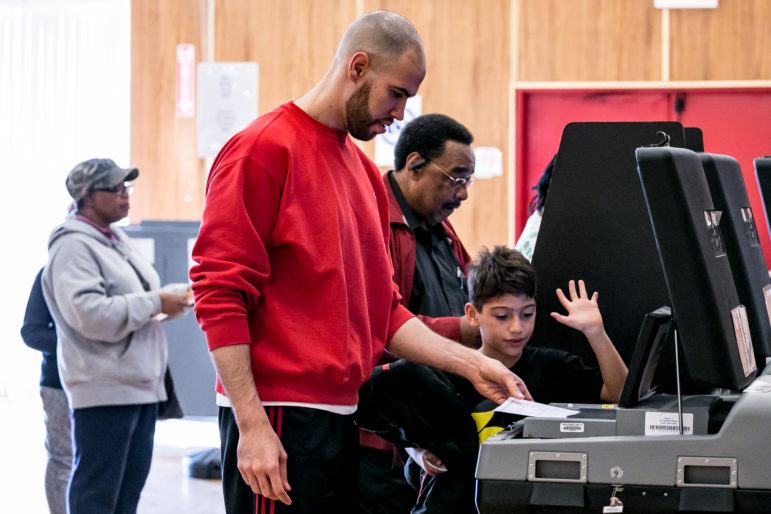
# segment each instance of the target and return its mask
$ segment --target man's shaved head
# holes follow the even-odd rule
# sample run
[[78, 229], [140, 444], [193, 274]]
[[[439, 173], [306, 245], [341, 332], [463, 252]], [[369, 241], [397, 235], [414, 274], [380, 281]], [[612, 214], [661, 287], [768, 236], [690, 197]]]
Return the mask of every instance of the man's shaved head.
[[414, 26], [405, 18], [395, 13], [388, 11], [375, 11], [358, 17], [348, 28], [343, 36], [334, 59], [339, 63], [345, 62], [353, 55], [358, 52], [363, 52], [368, 55], [374, 67], [386, 66], [400, 57], [408, 50], [414, 51], [419, 61], [424, 62], [424, 57], [422, 43]]
[[416, 95], [426, 73], [426, 60], [421, 41], [413, 25], [401, 15], [387, 11], [376, 11], [361, 16], [352, 22], [342, 37], [332, 64], [319, 82], [309, 91], [294, 103], [315, 119], [331, 127], [348, 132], [355, 138], [366, 141], [385, 131], [395, 119], [403, 119], [408, 97]]

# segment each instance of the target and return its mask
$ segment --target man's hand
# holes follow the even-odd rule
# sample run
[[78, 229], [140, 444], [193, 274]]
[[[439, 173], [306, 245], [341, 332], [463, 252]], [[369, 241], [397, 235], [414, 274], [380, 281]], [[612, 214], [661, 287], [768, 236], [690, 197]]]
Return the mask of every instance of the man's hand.
[[557, 289], [556, 293], [560, 302], [568, 312], [567, 316], [552, 311], [551, 315], [556, 321], [572, 328], [580, 331], [588, 337], [602, 333], [604, 329], [602, 317], [597, 303], [598, 293], [594, 292], [591, 298], [589, 299], [583, 279], [578, 281], [578, 292], [574, 280], [569, 280], [569, 287], [570, 299], [567, 298], [561, 289]]
[[424, 450], [423, 461], [425, 466], [424, 467], [425, 471], [430, 475], [434, 476], [443, 473], [447, 471], [447, 468], [443, 464], [440, 458], [428, 450]]
[[239, 425], [240, 438], [237, 451], [238, 463], [238, 468], [244, 480], [251, 488], [255, 494], [264, 496], [269, 499], [280, 501], [288, 505], [292, 503], [287, 491], [291, 490], [287, 477], [287, 455], [278, 437], [266, 419], [264, 422], [258, 422], [254, 427]]
[[257, 392], [251, 369], [250, 352], [250, 345], [245, 344], [223, 346], [212, 350], [211, 355], [218, 375], [231, 401], [239, 432], [239, 439], [237, 451], [237, 466], [244, 480], [256, 494], [291, 505], [291, 500], [286, 492], [291, 490], [287, 476], [287, 454], [270, 423], [266, 412]]
[[513, 397], [518, 399], [533, 400], [523, 380], [504, 366], [500, 361], [487, 357], [478, 352], [475, 352], [480, 358], [476, 367], [471, 375], [466, 377], [470, 380], [478, 392], [499, 404], [503, 403], [508, 397]]
[[472, 383], [481, 394], [500, 404], [510, 396], [520, 399], [533, 400], [524, 382], [501, 363], [476, 351], [439, 336], [430, 330], [416, 317], [405, 322], [394, 334], [388, 347], [391, 352], [409, 360], [463, 376]]
[[447, 469], [443, 464], [439, 457], [428, 450], [420, 448], [406, 448], [407, 452], [418, 465], [428, 474], [434, 476], [441, 474], [447, 471]]

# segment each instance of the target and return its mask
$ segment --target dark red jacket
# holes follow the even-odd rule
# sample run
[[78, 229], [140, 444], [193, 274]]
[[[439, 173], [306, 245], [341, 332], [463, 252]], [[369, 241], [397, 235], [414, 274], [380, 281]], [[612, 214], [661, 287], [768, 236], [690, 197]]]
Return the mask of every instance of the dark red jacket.
[[[400, 206], [396, 198], [386, 172], [382, 177], [388, 198], [390, 234], [389, 242], [391, 259], [394, 271], [393, 280], [398, 286], [401, 294], [401, 303], [404, 307], [408, 307], [414, 278], [416, 246], [415, 235], [406, 223]], [[460, 342], [460, 323], [458, 317], [433, 318], [425, 316], [417, 317], [435, 332], [443, 336]], [[454, 253], [465, 276], [467, 273], [467, 264], [472, 260], [463, 246], [449, 221], [445, 220], [443, 225], [452, 243]], [[393, 445], [371, 432], [360, 429], [360, 445], [385, 450], [393, 449]], [[381, 357], [380, 365], [391, 361], [397, 358], [386, 350]]]
[[[402, 305], [408, 307], [414, 278], [416, 246], [415, 235], [407, 224], [386, 173], [382, 176], [388, 197], [390, 233], [390, 254], [394, 270], [393, 280], [399, 287]], [[460, 325], [458, 317], [431, 318], [424, 316], [417, 317], [436, 333], [456, 341], [460, 341]], [[442, 224], [452, 242], [453, 251], [465, 276], [467, 273], [467, 265], [472, 259], [462, 244], [449, 221], [445, 220]]]

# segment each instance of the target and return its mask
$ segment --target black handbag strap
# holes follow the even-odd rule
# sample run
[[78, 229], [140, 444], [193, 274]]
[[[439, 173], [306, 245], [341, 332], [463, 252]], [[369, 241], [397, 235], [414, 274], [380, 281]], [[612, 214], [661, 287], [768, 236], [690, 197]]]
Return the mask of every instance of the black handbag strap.
[[150, 291], [150, 288], [151, 289], [149, 284], [144, 278], [140, 272], [137, 268], [127, 256], [126, 260], [128, 264], [129, 264], [136, 274], [142, 286], [145, 291]]

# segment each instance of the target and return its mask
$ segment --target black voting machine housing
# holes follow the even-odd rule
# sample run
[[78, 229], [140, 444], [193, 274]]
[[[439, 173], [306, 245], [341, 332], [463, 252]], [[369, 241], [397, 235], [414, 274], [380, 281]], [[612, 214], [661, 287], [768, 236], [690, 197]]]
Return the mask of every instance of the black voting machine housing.
[[[639, 172], [676, 323], [680, 331], [681, 344], [687, 369], [692, 379], [708, 386], [738, 390], [746, 386], [755, 376], [755, 358], [749, 332], [746, 312], [738, 297], [722, 228], [730, 235], [734, 227], [722, 222], [730, 215], [715, 208], [699, 155], [687, 149], [663, 147], [659, 148], [640, 148], [636, 150]], [[737, 252], [735, 258], [746, 257]], [[766, 314], [765, 325], [769, 324]]]
[[[583, 334], [551, 320], [550, 312], [564, 312], [554, 292], [558, 288], [565, 290], [570, 279], [584, 279], [588, 292], [597, 291], [606, 331], [625, 362], [630, 363], [644, 315], [670, 303], [637, 171], [635, 148], [660, 143], [663, 138], [657, 132], [662, 131], [670, 136], [670, 146], [686, 147], [682, 124], [674, 122], [580, 122], [567, 124], [563, 132], [533, 258], [538, 284], [536, 295], [537, 311], [536, 329], [530, 344], [560, 348], [581, 356], [586, 362], [597, 362]], [[657, 393], [675, 393], [676, 388], [673, 345], [670, 340], [665, 346], [656, 375]], [[682, 378], [684, 393], [707, 391], [686, 376]]]
[[[696, 300], [700, 307], [719, 311], [738, 302], [726, 256], [718, 257], [711, 247], [713, 234], [702, 209], [714, 211], [700, 159], [692, 152], [675, 148], [650, 148], [659, 165], [670, 169], [670, 180], [696, 183], [696, 194], [678, 184], [661, 194], [656, 185], [648, 190], [649, 197], [680, 195], [680, 216], [654, 206], [655, 215], [649, 211], [643, 190], [645, 172], [638, 173], [635, 149], [660, 143], [659, 130], [671, 134], [670, 145], [702, 151], [700, 131], [684, 130], [678, 123], [576, 123], [565, 127], [533, 260], [538, 276], [538, 322], [532, 343], [564, 348], [594, 360], [584, 336], [549, 320], [549, 311], [561, 311], [553, 290], [566, 287], [568, 280], [583, 278], [589, 291], [600, 290], [600, 306], [608, 333], [631, 370], [618, 407], [633, 407], [655, 384], [660, 392], [674, 392], [674, 345], [664, 337], [673, 334], [670, 315], [682, 316], [687, 323], [677, 331], [690, 342], [680, 359], [690, 369], [682, 374], [684, 395], [703, 393], [708, 386], [743, 388], [756, 374], [737, 371], [736, 354], [726, 356], [730, 370], [714, 370], [721, 365], [698, 353], [700, 340], [693, 340], [694, 323], [705, 315], [682, 298], [694, 277], [688, 259], [698, 258], [698, 272], [706, 273], [708, 294]], [[526, 512], [596, 512], [607, 503], [613, 481], [602, 474], [610, 464], [628, 465], [635, 476], [619, 480], [630, 512], [688, 511], [767, 512], [769, 489], [746, 476], [738, 489], [723, 488], [722, 481], [692, 479], [693, 489], [669, 485], [669, 459], [677, 459], [678, 450], [695, 455], [737, 455], [745, 473], [754, 478], [763, 465], [754, 462], [755, 451], [741, 447], [768, 423], [755, 423], [754, 416], [766, 410], [757, 394], [741, 397], [742, 414], [727, 419], [731, 429], [722, 434], [723, 417], [733, 404], [731, 400], [715, 413], [720, 425], [713, 427], [711, 407], [709, 434], [724, 436], [702, 446], [700, 441], [678, 448], [670, 444], [648, 454], [645, 449], [627, 450], [657, 440], [624, 436], [618, 442], [590, 437], [583, 439], [532, 439], [533, 443], [508, 444], [507, 438], [482, 445], [477, 471], [477, 507], [484, 513], [510, 512], [514, 507]], [[572, 457], [570, 450], [590, 456], [589, 482], [560, 484], [560, 480], [532, 482], [527, 477], [527, 451], [546, 461]], [[709, 337], [709, 355], [737, 353], [738, 345], [729, 346], [734, 327], [721, 319], [716, 324], [723, 337]], [[691, 255], [679, 256], [678, 233], [688, 238]], [[688, 153], [686, 167], [672, 165], [672, 153]], [[749, 435], [733, 440], [738, 426], [749, 425]], [[659, 355], [660, 367], [655, 381], [649, 375]], [[635, 481], [647, 466], [654, 476]], [[690, 466], [693, 471], [724, 469], [714, 465], [702, 468]], [[714, 284], [730, 284], [727, 294]], [[652, 458], [658, 465], [636, 465]], [[524, 472], [508, 471], [509, 463]], [[671, 246], [660, 256], [661, 245]], [[701, 365], [711, 368], [702, 376]], [[717, 489], [703, 484], [721, 484]]]
[[655, 392], [656, 387], [654, 383], [655, 373], [657, 368], [668, 337], [671, 324], [671, 307], [663, 306], [645, 315], [629, 365], [629, 371], [618, 401], [619, 407], [632, 408]]
[[752, 210], [739, 163], [734, 157], [702, 152], [699, 156], [715, 208], [723, 213], [720, 227], [740, 303], [746, 307], [750, 332], [758, 370], [762, 371], [765, 366], [765, 358], [771, 355], [771, 324], [767, 303], [771, 298], [771, 286], [767, 267], [760, 243], [756, 221], [756, 215]]
[[759, 157], [754, 160], [755, 176], [764, 208], [764, 211], [770, 234], [771, 232], [771, 218], [769, 218], [769, 213], [771, 213], [771, 156], [766, 156], [764, 157]]
[[[538, 276], [538, 324], [531, 344], [558, 347], [580, 355], [591, 363], [596, 360], [582, 335], [551, 320], [548, 312], [563, 310], [554, 293], [555, 288], [565, 288], [569, 279], [584, 279], [590, 291], [597, 290], [606, 330], [625, 361], [631, 364], [633, 351], [645, 316], [662, 306], [672, 305], [635, 160], [636, 148], [662, 144], [660, 131], [668, 133], [670, 146], [703, 150], [701, 131], [675, 122], [617, 122], [613, 123], [573, 123], [566, 126], [560, 146], [533, 260]], [[739, 387], [748, 380], [737, 379], [722, 383], [726, 376], [719, 377], [707, 370], [704, 374], [699, 371], [703, 366], [718, 367], [693, 347], [681, 357], [681, 372], [690, 364], [693, 373], [681, 373], [682, 394], [706, 393], [711, 387]], [[677, 392], [673, 337], [671, 331], [662, 352], [654, 383], [659, 393]], [[767, 346], [758, 344], [757, 356], [768, 355]], [[717, 274], [734, 287], [724, 270]], [[737, 186], [732, 186], [728, 196], [733, 198]]]

